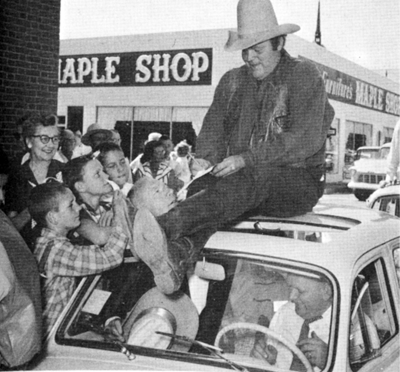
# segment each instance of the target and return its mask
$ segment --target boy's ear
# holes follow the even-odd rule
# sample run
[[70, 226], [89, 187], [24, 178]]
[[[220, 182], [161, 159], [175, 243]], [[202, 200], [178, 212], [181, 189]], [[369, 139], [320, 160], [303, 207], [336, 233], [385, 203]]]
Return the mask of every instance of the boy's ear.
[[46, 216], [46, 219], [49, 224], [56, 225], [58, 224], [58, 219], [55, 211], [49, 211]]
[[85, 184], [81, 181], [77, 181], [76, 183], [75, 181], [74, 187], [77, 192], [81, 193], [85, 191], [86, 189], [86, 188]]

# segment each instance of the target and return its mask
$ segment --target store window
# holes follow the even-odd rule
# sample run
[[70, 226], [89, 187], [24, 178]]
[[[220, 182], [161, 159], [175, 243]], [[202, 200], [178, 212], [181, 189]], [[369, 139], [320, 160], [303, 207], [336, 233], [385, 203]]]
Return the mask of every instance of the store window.
[[387, 143], [391, 142], [393, 135], [394, 129], [392, 128], [384, 127], [383, 130], [383, 138], [384, 142], [382, 143]]
[[327, 139], [326, 144], [326, 156], [325, 160], [326, 168], [327, 173], [334, 174], [338, 174], [338, 165], [339, 157], [338, 159], [339, 147], [339, 119], [335, 118], [331, 125], [331, 132]]
[[346, 142], [345, 149], [344, 160], [343, 179], [350, 179], [350, 173], [349, 169], [354, 163], [356, 152], [359, 147], [372, 145], [372, 125], [347, 120], [345, 127], [345, 134]]
[[369, 264], [359, 272], [353, 284], [352, 299], [351, 324], [349, 332], [349, 358], [352, 370], [357, 371], [365, 365], [372, 363], [375, 359], [380, 357], [382, 348], [393, 338], [397, 331], [396, 320], [390, 293], [390, 288], [385, 271], [383, 260], [379, 259]]

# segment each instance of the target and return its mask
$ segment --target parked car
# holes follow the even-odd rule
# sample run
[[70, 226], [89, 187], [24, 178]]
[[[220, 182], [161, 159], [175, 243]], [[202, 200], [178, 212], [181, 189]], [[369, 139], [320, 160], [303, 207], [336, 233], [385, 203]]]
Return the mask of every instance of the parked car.
[[400, 183], [394, 183], [396, 184], [389, 185], [383, 188], [380, 188], [370, 195], [366, 202], [368, 207], [376, 210], [383, 211], [395, 216], [400, 217]]
[[[44, 351], [31, 367], [38, 370], [75, 369], [161, 370], [170, 371], [225, 371], [230, 369], [245, 371], [289, 371], [278, 364], [272, 365], [249, 356], [256, 338], [265, 333], [271, 339], [275, 338], [307, 360], [288, 337], [269, 329], [270, 322], [276, 312], [289, 303], [289, 289], [285, 280], [289, 274], [324, 281], [331, 288], [332, 300], [327, 328], [327, 359], [323, 371], [398, 371], [400, 348], [399, 322], [400, 316], [400, 293], [394, 257], [400, 250], [400, 219], [374, 210], [334, 207], [320, 203], [312, 213], [290, 218], [248, 217], [225, 226], [211, 236], [193, 272], [188, 273], [180, 291], [171, 296], [161, 295], [154, 286], [151, 273], [143, 264], [127, 258], [121, 267], [100, 275], [87, 277], [81, 281], [74, 295], [53, 328], [44, 345]], [[105, 321], [117, 315], [122, 319], [126, 342], [113, 340], [104, 328]], [[310, 372], [314, 369], [309, 364], [306, 371]], [[360, 332], [360, 324], [366, 325]], [[154, 333], [161, 329], [164, 334]]]
[[376, 156], [376, 152], [371, 152], [369, 158], [364, 155], [360, 155], [360, 159], [354, 162], [354, 165], [350, 169], [351, 179], [347, 186], [353, 190], [355, 196], [361, 201], [365, 201], [375, 190], [379, 188], [379, 183], [385, 179], [386, 173], [387, 162], [386, 160], [390, 150], [390, 142], [380, 147], [379, 151]]
[[362, 159], [366, 159], [377, 158], [379, 155], [379, 146], [362, 146], [355, 151], [350, 149], [346, 149], [345, 156], [345, 164], [343, 170], [343, 180], [349, 182], [351, 175], [350, 169], [354, 164], [355, 161]]

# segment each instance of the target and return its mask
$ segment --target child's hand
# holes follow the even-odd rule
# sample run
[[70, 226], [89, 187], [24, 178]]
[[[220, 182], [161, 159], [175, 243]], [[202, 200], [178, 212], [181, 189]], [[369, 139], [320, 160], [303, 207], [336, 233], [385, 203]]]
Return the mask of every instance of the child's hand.
[[102, 227], [108, 227], [112, 226], [112, 222], [113, 220], [114, 214], [112, 210], [106, 211], [108, 212], [103, 213], [99, 220], [99, 225]]

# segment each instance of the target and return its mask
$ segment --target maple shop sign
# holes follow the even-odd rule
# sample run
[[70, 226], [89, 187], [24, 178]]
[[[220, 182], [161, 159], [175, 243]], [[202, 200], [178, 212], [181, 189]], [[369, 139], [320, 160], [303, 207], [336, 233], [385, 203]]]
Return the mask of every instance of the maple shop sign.
[[[397, 116], [400, 116], [400, 96], [397, 94], [378, 87], [323, 65], [310, 60], [309, 60], [315, 64], [321, 72], [324, 82], [326, 91], [329, 98], [335, 100], [354, 105]], [[304, 56], [299, 58], [308, 60]]]
[[82, 87], [113, 86], [190, 85], [211, 85], [212, 69], [212, 48], [198, 49], [163, 51], [140, 52], [69, 56], [61, 56], [59, 60], [59, 87]]

